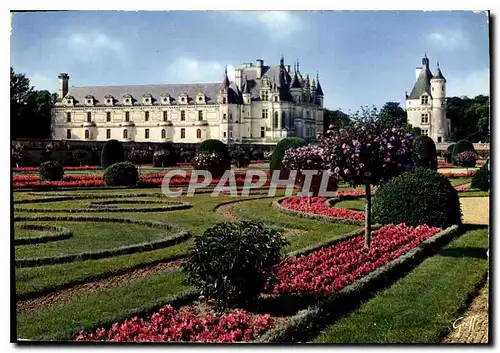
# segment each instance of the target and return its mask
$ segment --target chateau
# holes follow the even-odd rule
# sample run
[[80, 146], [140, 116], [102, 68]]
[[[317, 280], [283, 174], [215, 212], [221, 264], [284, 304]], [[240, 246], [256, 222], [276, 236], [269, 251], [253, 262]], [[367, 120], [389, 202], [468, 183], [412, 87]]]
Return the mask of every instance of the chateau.
[[438, 61], [436, 73], [434, 76], [429, 68], [429, 60], [426, 54], [422, 60], [422, 66], [416, 68], [416, 82], [410, 94], [406, 94], [406, 109], [409, 123], [413, 126], [421, 128], [422, 134], [430, 137], [437, 143], [441, 143], [447, 141], [450, 135], [451, 129], [451, 125], [450, 120], [446, 118], [446, 80], [442, 73]]
[[279, 66], [266, 66], [261, 59], [235, 70], [235, 80], [231, 83], [225, 70], [222, 82], [212, 83], [171, 84], [119, 86], [69, 87], [69, 76], [65, 73], [59, 74], [58, 100], [52, 111], [53, 127], [53, 140], [83, 140], [100, 141], [115, 139], [122, 141], [151, 142], [197, 143], [209, 139], [218, 139], [226, 143], [247, 144], [275, 144], [281, 139], [291, 136], [314, 139], [317, 132], [323, 132], [323, 93], [318, 76], [311, 81], [308, 74], [304, 79], [297, 61], [292, 72], [289, 65], [285, 65], [283, 56]]

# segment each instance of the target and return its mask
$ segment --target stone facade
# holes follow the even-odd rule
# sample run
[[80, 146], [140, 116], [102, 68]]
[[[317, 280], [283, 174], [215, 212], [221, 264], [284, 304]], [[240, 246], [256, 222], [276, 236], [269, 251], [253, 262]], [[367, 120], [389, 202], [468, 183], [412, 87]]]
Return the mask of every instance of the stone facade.
[[297, 62], [292, 73], [282, 57], [279, 66], [265, 66], [263, 60], [236, 69], [234, 82], [230, 82], [225, 71], [222, 82], [208, 83], [121, 86], [69, 87], [69, 75], [64, 73], [59, 76], [59, 99], [52, 111], [53, 127], [53, 140], [89, 140], [100, 141], [115, 139], [122, 141], [151, 142], [197, 143], [209, 139], [218, 139], [227, 143], [275, 144], [287, 136], [315, 139], [316, 133], [323, 131], [323, 92], [318, 78], [311, 82], [309, 76], [303, 77]]
[[428, 135], [437, 143], [443, 143], [449, 140], [451, 129], [451, 125], [450, 121], [446, 116], [446, 80], [442, 74], [441, 70], [438, 62], [435, 76], [429, 69], [429, 60], [426, 55], [422, 60], [422, 66], [416, 69], [416, 82], [410, 94], [406, 94], [406, 109], [409, 123], [413, 126], [421, 128], [423, 135]]

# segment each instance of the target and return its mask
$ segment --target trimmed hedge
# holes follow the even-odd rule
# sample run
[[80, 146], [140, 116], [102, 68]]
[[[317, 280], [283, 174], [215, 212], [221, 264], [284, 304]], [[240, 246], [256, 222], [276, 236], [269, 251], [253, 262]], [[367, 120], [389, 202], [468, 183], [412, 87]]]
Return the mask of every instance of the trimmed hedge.
[[14, 243], [16, 245], [30, 245], [62, 240], [70, 238], [72, 235], [72, 231], [67, 228], [50, 225], [41, 225], [25, 224], [15, 225], [22, 229], [31, 230], [35, 230], [39, 231], [48, 230], [53, 232], [48, 234], [33, 237], [15, 238]]
[[471, 183], [471, 187], [474, 188], [484, 191], [486, 191], [490, 190], [490, 173], [488, 170], [488, 164], [490, 163], [486, 163], [480, 168], [472, 178]]
[[43, 162], [40, 166], [39, 171], [39, 175], [41, 180], [54, 181], [59, 181], [63, 179], [64, 175], [64, 169], [62, 165], [58, 162], [56, 161], [46, 161], [48, 162]]
[[129, 162], [119, 162], [121, 163], [116, 163], [106, 168], [104, 172], [103, 177], [105, 184], [109, 186], [136, 186], [139, 181], [139, 176], [136, 166]]
[[[25, 259], [16, 259], [15, 262], [16, 267], [30, 267], [56, 264], [93, 259], [98, 259], [142, 252], [150, 251], [175, 245], [191, 237], [190, 233], [182, 231], [175, 235], [169, 236], [163, 239], [151, 242], [132, 245], [107, 250], [88, 252], [84, 252], [77, 254]], [[118, 218], [106, 217], [65, 216], [40, 216], [36, 217], [20, 216], [15, 216], [13, 222], [22, 221], [79, 221], [102, 222], [127, 223], [138, 224], [161, 229], [174, 230], [178, 230], [178, 227], [167, 223], [139, 220]]]
[[458, 193], [446, 177], [432, 170], [425, 168], [419, 168], [414, 171], [404, 173], [391, 179], [388, 183], [379, 187], [373, 198], [372, 209], [372, 215], [375, 222], [383, 224], [395, 224], [404, 223], [409, 226], [415, 226], [426, 224], [431, 227], [445, 228], [455, 224], [461, 224], [461, 211]]
[[105, 168], [116, 163], [124, 161], [124, 152], [122, 144], [118, 140], [112, 139], [104, 144], [102, 148], [101, 155], [101, 167]]
[[278, 142], [272, 154], [270, 162], [270, 171], [278, 170], [282, 170], [282, 161], [286, 150], [293, 148], [301, 147], [306, 145], [306, 143], [303, 139], [296, 137], [288, 137], [290, 138], [285, 138]]
[[290, 342], [306, 342], [320, 332], [324, 327], [351, 310], [355, 309], [361, 302], [370, 298], [373, 294], [394, 282], [403, 274], [409, 271], [440, 247], [451, 241], [458, 231], [459, 227], [454, 225], [424, 241], [419, 245], [400, 257], [386, 264], [354, 282], [333, 295], [316, 303], [310, 308], [300, 311], [295, 315], [257, 338], [253, 343]]
[[446, 161], [446, 162], [451, 163], [452, 161], [452, 157], [453, 149], [455, 145], [455, 143], [452, 143], [447, 147], [447, 151], [449, 153], [445, 155]]
[[459, 153], [467, 151], [471, 151], [475, 152], [475, 150], [473, 144], [468, 140], [463, 139], [463, 140], [458, 141], [453, 147], [452, 154], [452, 163], [456, 165], [456, 157]]
[[437, 161], [437, 157], [436, 146], [433, 140], [429, 136], [421, 135], [416, 137], [413, 144], [414, 146], [414, 151], [417, 157], [417, 166], [427, 168], [434, 170], [437, 170], [438, 165]]

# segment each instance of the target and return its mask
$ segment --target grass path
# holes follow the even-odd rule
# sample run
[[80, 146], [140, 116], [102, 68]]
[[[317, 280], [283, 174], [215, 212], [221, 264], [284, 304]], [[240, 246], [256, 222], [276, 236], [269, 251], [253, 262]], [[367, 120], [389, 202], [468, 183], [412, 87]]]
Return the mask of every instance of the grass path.
[[343, 317], [324, 330], [314, 341], [318, 343], [439, 343], [444, 334], [452, 330], [452, 323], [460, 317], [469, 296], [476, 291], [476, 285], [484, 279], [488, 269], [488, 261], [486, 253], [488, 246], [488, 231], [486, 227], [471, 229], [439, 251], [437, 255], [427, 259], [410, 273], [363, 304], [354, 312]]

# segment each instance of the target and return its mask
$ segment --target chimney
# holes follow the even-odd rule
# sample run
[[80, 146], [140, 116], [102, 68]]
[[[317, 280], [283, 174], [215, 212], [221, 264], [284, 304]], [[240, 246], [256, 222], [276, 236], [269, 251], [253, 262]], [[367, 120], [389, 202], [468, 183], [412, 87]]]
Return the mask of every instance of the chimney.
[[256, 67], [257, 69], [256, 74], [256, 78], [259, 79], [262, 77], [262, 72], [264, 64], [264, 61], [261, 59], [257, 59], [256, 62]]
[[64, 98], [67, 94], [68, 93], [69, 75], [66, 73], [61, 73], [58, 77], [59, 81], [58, 88], [58, 98], [60, 99]]

